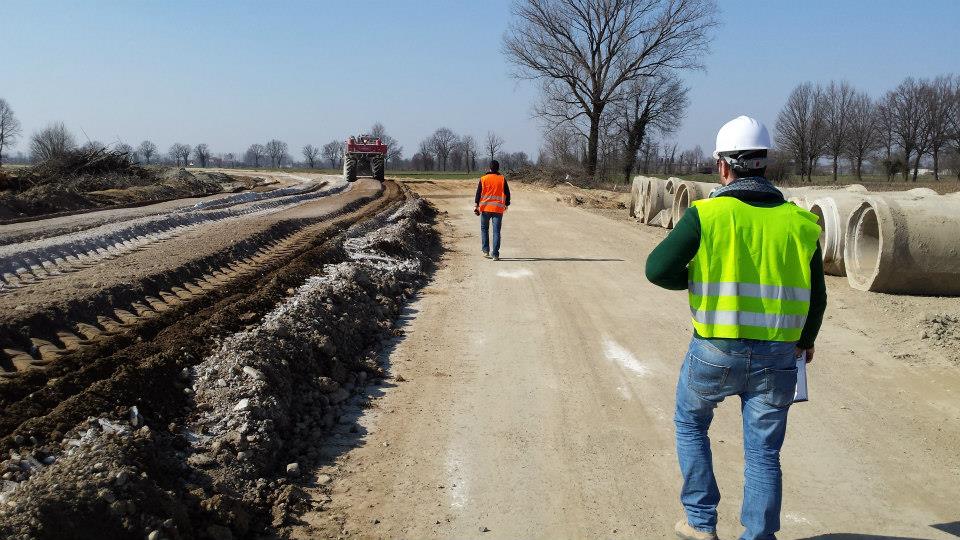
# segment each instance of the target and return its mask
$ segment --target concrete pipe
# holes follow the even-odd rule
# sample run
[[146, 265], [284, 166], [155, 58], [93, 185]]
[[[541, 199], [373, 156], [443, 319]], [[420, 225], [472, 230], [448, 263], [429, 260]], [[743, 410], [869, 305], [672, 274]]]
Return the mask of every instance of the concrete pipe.
[[855, 289], [878, 292], [927, 295], [960, 295], [960, 199], [953, 197], [942, 197], [916, 193], [902, 197], [886, 196], [878, 194], [867, 197], [850, 215], [847, 223], [844, 250], [845, 266], [849, 283]]
[[665, 181], [664, 186], [665, 191], [670, 194], [674, 194], [677, 186], [682, 180], [674, 177], [670, 177]]
[[[822, 191], [818, 193], [827, 193], [812, 200], [809, 210], [818, 216], [822, 232], [820, 239], [825, 273], [838, 276], [846, 276], [844, 257], [844, 249], [849, 215], [871, 195], [862, 185], [852, 185], [842, 190], [834, 191]], [[936, 192], [927, 188], [918, 188], [903, 192], [887, 192], [875, 194], [887, 198], [917, 198], [937, 196]]]
[[629, 216], [637, 219], [641, 222], [643, 222], [643, 216], [642, 207], [645, 188], [647, 181], [645, 177], [637, 175], [639, 176], [634, 177], [631, 188], [631, 194], [629, 210]]
[[849, 192], [838, 192], [827, 196], [817, 198], [813, 201], [809, 210], [819, 218], [819, 223], [822, 229], [820, 240], [825, 273], [838, 276], [846, 276], [843, 250], [848, 216], [869, 196], [863, 193]]
[[651, 222], [665, 206], [664, 199], [665, 191], [664, 187], [665, 181], [661, 179], [651, 178], [646, 178], [646, 187], [644, 193], [642, 209], [643, 207], [642, 217], [644, 222], [648, 224], [652, 224]]
[[680, 220], [693, 201], [707, 198], [712, 190], [720, 187], [721, 184], [689, 181], [683, 181], [677, 186], [672, 207], [672, 218], [674, 226]]

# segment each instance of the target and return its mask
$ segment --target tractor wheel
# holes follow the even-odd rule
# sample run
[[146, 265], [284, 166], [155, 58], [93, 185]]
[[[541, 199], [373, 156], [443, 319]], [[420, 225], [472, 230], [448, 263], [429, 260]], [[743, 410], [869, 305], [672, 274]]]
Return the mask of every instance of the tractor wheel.
[[355, 182], [357, 179], [357, 163], [356, 156], [348, 155], [344, 157], [344, 178], [349, 182]]
[[385, 165], [383, 157], [373, 157], [371, 161], [372, 174], [375, 179], [381, 182], [384, 182]]

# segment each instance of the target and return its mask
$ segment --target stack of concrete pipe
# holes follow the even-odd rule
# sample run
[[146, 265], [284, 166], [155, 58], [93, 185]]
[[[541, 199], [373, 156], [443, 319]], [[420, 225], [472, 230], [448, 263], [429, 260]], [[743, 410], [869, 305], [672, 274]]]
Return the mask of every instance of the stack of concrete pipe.
[[[931, 295], [960, 295], [960, 192], [942, 196], [926, 187], [899, 192], [869, 192], [863, 185], [852, 185], [840, 189], [817, 186], [781, 189], [785, 199], [816, 214], [822, 227], [821, 244], [826, 274], [846, 276], [851, 286], [860, 290], [891, 293]], [[707, 197], [719, 184], [685, 181], [673, 177], [668, 180], [639, 176], [634, 179], [631, 200], [631, 215], [651, 226], [671, 227], [680, 220], [693, 201]]]

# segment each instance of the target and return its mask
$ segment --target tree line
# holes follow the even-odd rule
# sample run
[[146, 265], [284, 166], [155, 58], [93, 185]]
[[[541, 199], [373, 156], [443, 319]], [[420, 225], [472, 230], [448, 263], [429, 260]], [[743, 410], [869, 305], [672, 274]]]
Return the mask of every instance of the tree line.
[[827, 84], [801, 83], [792, 90], [776, 121], [776, 144], [782, 158], [802, 177], [811, 179], [820, 160], [825, 158], [830, 162], [833, 179], [837, 179], [842, 160], [846, 159], [857, 178], [861, 179], [865, 164], [881, 171], [889, 180], [900, 173], [904, 180], [916, 181], [924, 159], [928, 157], [934, 179], [939, 181], [945, 154], [960, 180], [960, 77], [950, 74], [928, 79], [906, 78], [895, 88], [875, 98], [844, 81], [831, 81]]
[[416, 153], [412, 156], [408, 165], [410, 169], [421, 171], [459, 171], [472, 172], [487, 168], [492, 160], [498, 160], [504, 172], [516, 171], [531, 164], [529, 156], [524, 152], [509, 152], [504, 149], [505, 139], [490, 130], [479, 143], [473, 135], [459, 135], [449, 128], [441, 127], [420, 142]]

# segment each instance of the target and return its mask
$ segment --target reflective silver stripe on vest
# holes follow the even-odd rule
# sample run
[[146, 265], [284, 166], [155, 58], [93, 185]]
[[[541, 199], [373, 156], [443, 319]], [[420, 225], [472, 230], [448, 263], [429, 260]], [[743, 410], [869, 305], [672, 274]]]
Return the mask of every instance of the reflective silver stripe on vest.
[[807, 316], [803, 315], [769, 314], [740, 311], [704, 311], [691, 308], [692, 317], [699, 323], [709, 325], [752, 326], [781, 329], [798, 329], [804, 326]]
[[481, 201], [480, 206], [491, 206], [495, 207], [504, 208], [505, 210], [506, 206], [504, 204], [495, 202], [482, 202]]
[[487, 195], [489, 196], [483, 196], [481, 200], [501, 201], [505, 201], [505, 197], [503, 196]]
[[703, 283], [690, 281], [688, 285], [692, 294], [704, 296], [734, 296], [764, 298], [770, 299], [799, 301], [810, 302], [810, 289], [799, 287], [787, 287], [783, 286], [733, 282], [723, 282]]

